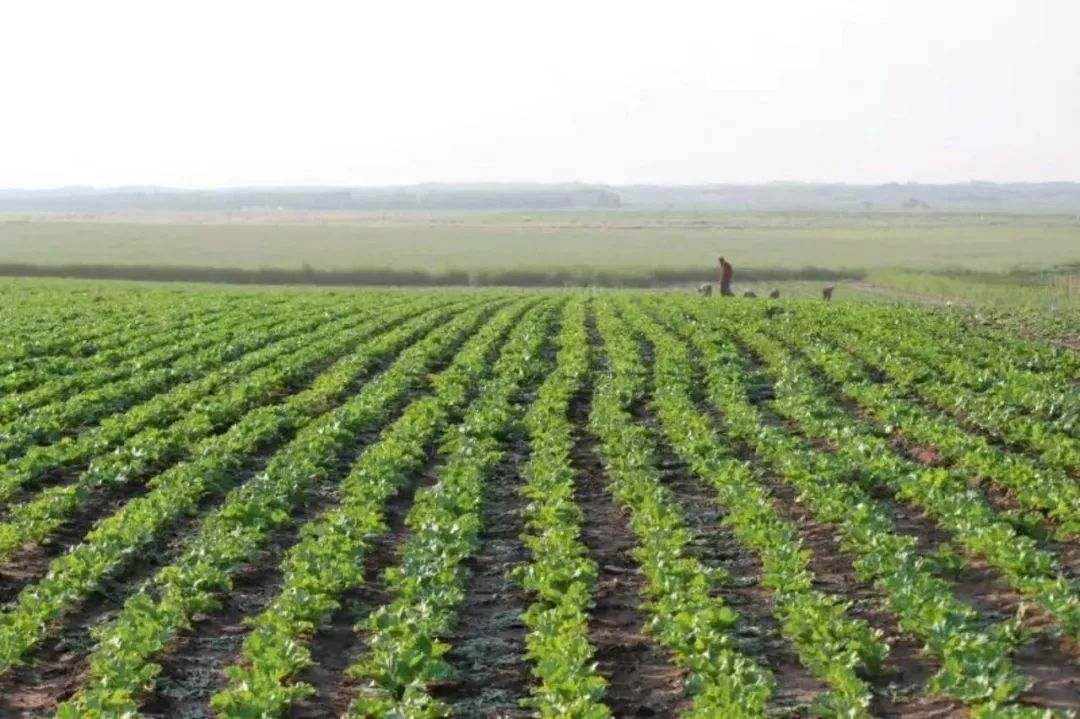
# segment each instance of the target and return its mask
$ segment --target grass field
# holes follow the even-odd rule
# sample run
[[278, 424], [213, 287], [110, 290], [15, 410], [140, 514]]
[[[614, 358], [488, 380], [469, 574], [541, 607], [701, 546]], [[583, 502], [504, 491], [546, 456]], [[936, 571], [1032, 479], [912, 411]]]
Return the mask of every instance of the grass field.
[[305, 264], [316, 269], [375, 268], [433, 271], [585, 267], [627, 271], [699, 267], [708, 278], [718, 254], [725, 254], [738, 268], [924, 269], [961, 268], [993, 272], [1022, 267], [1038, 268], [1080, 261], [1080, 220], [1073, 216], [783, 213], [749, 214], [623, 213], [548, 213], [277, 216], [269, 215], [78, 219], [10, 218], [0, 222], [0, 263], [63, 264], [71, 263], [198, 266], [295, 269]]
[[1080, 708], [1080, 353], [988, 323], [962, 308], [797, 299], [795, 287], [780, 302], [697, 298], [687, 293], [523, 290], [365, 291], [0, 280], [0, 716], [325, 717], [849, 717], [1063, 719]]

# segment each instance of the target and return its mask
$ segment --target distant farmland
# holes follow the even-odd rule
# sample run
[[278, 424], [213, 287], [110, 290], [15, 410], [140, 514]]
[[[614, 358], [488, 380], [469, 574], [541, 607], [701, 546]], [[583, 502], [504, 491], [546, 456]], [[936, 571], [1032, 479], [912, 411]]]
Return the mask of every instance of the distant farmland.
[[628, 270], [700, 267], [707, 277], [718, 253], [727, 255], [738, 269], [824, 267], [837, 269], [932, 268], [959, 267], [987, 271], [1007, 270], [1017, 266], [1040, 267], [1080, 261], [1080, 224], [1073, 215], [840, 214], [832, 213], [657, 213], [596, 211], [586, 213], [554, 212], [279, 215], [188, 215], [55, 219], [15, 217], [0, 218], [0, 263], [169, 265], [249, 268], [326, 269], [378, 268], [435, 271], [586, 267]]

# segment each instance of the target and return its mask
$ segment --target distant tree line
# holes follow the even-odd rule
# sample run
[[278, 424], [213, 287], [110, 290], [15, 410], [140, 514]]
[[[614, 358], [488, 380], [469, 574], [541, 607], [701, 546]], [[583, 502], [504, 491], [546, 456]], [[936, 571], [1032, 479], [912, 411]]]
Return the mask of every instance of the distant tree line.
[[532, 209], [539, 210], [619, 208], [621, 203], [618, 193], [607, 189], [582, 186], [492, 187], [419, 187], [410, 188], [360, 189], [272, 189], [200, 190], [184, 191], [159, 189], [82, 191], [0, 192], [0, 212], [114, 212], [137, 211], [191, 212], [218, 211], [273, 211], [277, 210], [323, 212], [329, 211], [488, 210]]
[[544, 210], [602, 209], [760, 211], [872, 211], [1043, 212], [1080, 213], [1080, 183], [967, 183], [936, 185], [909, 183], [889, 183], [877, 185], [778, 182], [758, 185], [715, 184], [678, 186], [650, 185], [608, 186], [577, 183], [551, 184], [510, 183], [438, 184], [375, 188], [241, 188], [209, 190], [180, 190], [164, 188], [123, 188], [117, 189], [65, 188], [50, 190], [0, 190], [0, 213], [122, 212], [141, 211], [177, 212], [254, 211], [278, 210], [308, 212], [351, 211]]

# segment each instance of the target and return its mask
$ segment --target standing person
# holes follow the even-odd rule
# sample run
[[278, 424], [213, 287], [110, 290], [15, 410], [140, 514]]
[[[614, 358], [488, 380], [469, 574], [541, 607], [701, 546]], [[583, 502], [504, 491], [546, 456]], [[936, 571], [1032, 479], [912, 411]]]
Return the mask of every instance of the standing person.
[[733, 269], [730, 263], [729, 264], [722, 255], [717, 262], [719, 262], [720, 290], [722, 296], [728, 297], [733, 296], [730, 286], [733, 274]]

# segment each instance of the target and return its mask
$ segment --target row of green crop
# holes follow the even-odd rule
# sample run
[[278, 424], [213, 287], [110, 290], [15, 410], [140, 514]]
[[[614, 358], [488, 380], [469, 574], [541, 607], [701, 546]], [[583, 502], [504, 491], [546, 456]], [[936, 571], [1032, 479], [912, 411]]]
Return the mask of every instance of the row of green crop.
[[4, 386], [4, 398], [0, 402], [0, 421], [6, 423], [32, 410], [65, 401], [84, 391], [126, 379], [137, 373], [168, 366], [175, 359], [226, 340], [232, 332], [250, 325], [271, 327], [283, 319], [283, 315], [268, 308], [252, 307], [246, 312], [196, 304], [187, 316], [181, 317], [167, 326], [149, 326], [128, 332], [124, 343], [107, 351], [94, 352], [94, 362], [75, 367], [68, 371], [38, 361], [30, 372], [11, 373], [3, 378], [4, 385], [22, 384], [22, 387]]
[[[167, 326], [148, 323], [132, 324], [115, 342], [103, 348], [97, 347], [88, 359], [63, 356], [38, 358], [0, 376], [0, 392], [4, 393], [0, 406], [0, 420], [7, 420], [20, 413], [93, 386], [125, 378], [145, 367], [167, 364], [178, 337], [197, 337], [222, 322], [232, 324], [233, 320], [247, 316], [249, 321], [272, 316], [265, 308], [251, 307], [248, 312], [198, 304], [189, 309], [188, 314], [172, 318]], [[66, 322], [60, 326], [71, 332], [76, 327]]]
[[[967, 374], [956, 373], [956, 382], [974, 388], [1005, 388], [1008, 383], [1015, 381], [1023, 388], [1033, 388], [1051, 393], [1080, 379], [1080, 354], [1063, 346], [1022, 337], [1011, 331], [1006, 331], [992, 324], [988, 327], [977, 318], [961, 315], [958, 320], [948, 324], [941, 330], [934, 332], [934, 343], [918, 348], [926, 353], [923, 357], [948, 365], [951, 357], [961, 358], [966, 364]], [[938, 315], [923, 315], [924, 321], [917, 326], [933, 331], [934, 327], [927, 317], [937, 319]], [[1074, 409], [1078, 408], [1076, 397], [1067, 403]], [[1052, 410], [1033, 402], [1032, 409]], [[1049, 410], [1045, 416], [1051, 418], [1056, 414]], [[951, 365], [950, 371], [961, 369]]]
[[[883, 323], [861, 322], [854, 317], [850, 323], [822, 327], [825, 336], [872, 365], [903, 390], [912, 392], [939, 409], [959, 417], [975, 427], [1008, 442], [1035, 450], [1046, 464], [1072, 472], [1080, 472], [1080, 403], [1073, 383], [1062, 379], [1051, 381], [1027, 371], [1009, 371], [1006, 362], [977, 374], [973, 368], [973, 351], [956, 342], [948, 343], [935, 335], [933, 340], [915, 330], [895, 334]], [[934, 344], [946, 345], [946, 354], [927, 349]], [[997, 353], [1007, 354], [1006, 348], [998, 348]]]
[[51, 562], [46, 577], [22, 589], [10, 609], [0, 614], [0, 671], [7, 669], [49, 632], [51, 622], [97, 587], [106, 576], [118, 572], [136, 558], [138, 550], [149, 545], [165, 528], [181, 517], [195, 512], [202, 496], [228, 488], [247, 459], [259, 449], [304, 427], [343, 399], [378, 362], [401, 351], [452, 315], [450, 311], [419, 317], [359, 348], [357, 352], [335, 363], [315, 380], [310, 389], [291, 396], [283, 403], [253, 410], [227, 431], [200, 441], [191, 453], [194, 460], [176, 465], [150, 481], [151, 491], [126, 503], [115, 513], [99, 521], [81, 543]]
[[1080, 538], [1080, 484], [1062, 470], [1044, 466], [1027, 456], [1008, 451], [980, 435], [970, 433], [946, 416], [934, 413], [906, 397], [902, 388], [894, 384], [873, 382], [867, 365], [851, 355], [837, 351], [835, 345], [817, 339], [809, 322], [801, 320], [799, 324], [773, 336], [789, 339], [815, 367], [836, 384], [843, 396], [873, 414], [881, 425], [898, 434], [911, 446], [928, 447], [953, 463], [954, 468], [971, 476], [984, 478], [1013, 497], [1022, 509], [1036, 512], [1037, 519], [1051, 518], [1061, 538]]
[[137, 711], [139, 695], [148, 688], [161, 667], [153, 660], [183, 631], [189, 628], [192, 617], [217, 606], [219, 593], [229, 590], [232, 577], [244, 563], [254, 561], [267, 541], [271, 530], [288, 522], [291, 514], [316, 485], [332, 476], [339, 457], [365, 431], [370, 431], [389, 419], [393, 407], [422, 383], [426, 370], [455, 347], [489, 313], [486, 306], [461, 313], [397, 355], [393, 364], [340, 406], [314, 419], [297, 433], [296, 437], [273, 455], [264, 471], [228, 493], [222, 506], [200, 520], [178, 559], [158, 572], [143, 588], [126, 600], [121, 611], [109, 622], [93, 631], [97, 642], [89, 657], [89, 682], [77, 695], [58, 709], [59, 717], [121, 716]]
[[[1058, 377], [1038, 370], [1043, 354], [1016, 370], [1019, 353], [1000, 362], [1011, 369], [995, 385], [992, 365], [970, 355], [980, 342], [943, 345], [965, 357], [911, 351], [951, 327], [947, 319], [899, 329], [879, 310], [737, 303], [697, 303], [671, 298], [570, 298], [561, 308], [534, 295], [481, 320], [506, 297], [400, 297], [356, 311], [328, 306], [275, 321], [241, 310], [204, 332], [222, 351], [207, 353], [187, 380], [75, 436], [28, 450], [0, 479], [0, 491], [9, 499], [29, 483], [93, 459], [76, 478], [11, 507], [0, 529], [0, 558], [49, 534], [100, 487], [128, 484], [179, 461], [51, 566], [48, 576], [28, 586], [0, 616], [0, 671], [8, 669], [106, 578], [122, 572], [177, 519], [195, 514], [201, 499], [234, 486], [256, 453], [296, 435], [274, 455], [265, 471], [226, 495], [224, 506], [197, 523], [177, 556], [97, 631], [87, 685], [59, 710], [62, 717], [133, 715], [157, 678], [159, 656], [227, 591], [234, 575], [263, 551], [270, 531], [283, 525], [317, 485], [336, 481], [340, 458], [356, 439], [387, 422], [406, 397], [427, 384], [426, 369], [468, 338], [446, 370], [430, 379], [435, 392], [411, 403], [359, 457], [341, 482], [338, 504], [307, 523], [283, 561], [281, 590], [259, 616], [212, 707], [223, 717], [278, 716], [311, 690], [298, 677], [313, 662], [306, 644], [348, 591], [362, 584], [371, 542], [385, 531], [385, 505], [426, 461], [438, 436], [445, 461], [435, 486], [418, 493], [400, 563], [385, 575], [392, 599], [356, 626], [365, 650], [351, 671], [359, 683], [354, 716], [436, 716], [447, 710], [430, 693], [447, 672], [444, 641], [464, 596], [465, 562], [478, 548], [486, 476], [503, 455], [505, 435], [527, 429], [531, 453], [520, 492], [530, 560], [510, 572], [533, 599], [523, 618], [533, 676], [527, 707], [541, 716], [610, 717], [589, 641], [589, 610], [598, 571], [579, 537], [584, 518], [574, 500], [572, 398], [591, 382], [587, 306], [593, 307], [607, 368], [595, 377], [589, 429], [598, 437], [615, 501], [628, 512], [646, 588], [648, 628], [687, 676], [692, 716], [761, 717], [774, 686], [770, 672], [740, 653], [735, 615], [718, 596], [725, 575], [698, 560], [675, 493], [664, 486], [653, 459], [659, 431], [690, 468], [713, 488], [735, 540], [758, 556], [780, 630], [809, 672], [829, 685], [812, 710], [824, 716], [868, 717], [871, 678], [887, 655], [884, 641], [837, 598], [817, 590], [795, 523], [782, 518], [752, 470], [730, 453], [736, 441], [795, 489], [816, 519], [834, 525], [859, 574], [882, 591], [882, 603], [942, 666], [930, 689], [966, 703], [976, 718], [1068, 716], [1015, 704], [1027, 683], [1012, 667], [1010, 655], [1027, 636], [1019, 619], [995, 625], [956, 598], [911, 537], [899, 534], [870, 490], [885, 486], [898, 500], [919, 506], [1075, 638], [1080, 627], [1080, 590], [1062, 573], [1055, 556], [1012, 528], [1031, 517], [996, 514], [957, 471], [924, 468], [894, 451], [892, 433], [941, 450], [957, 470], [987, 478], [1072, 538], [1078, 529], [1077, 486], [1060, 464], [1053, 468], [966, 430], [964, 422], [925, 408], [929, 387], [957, 386], [969, 405], [947, 408], [963, 419], [978, 401], [1006, 407], [995, 421], [1039, 399]], [[961, 383], [933, 376], [947, 360], [950, 368], [985, 367], [976, 382]], [[376, 331], [347, 359], [339, 360], [306, 391], [270, 405]], [[365, 373], [404, 350], [396, 363], [352, 397]], [[543, 354], [558, 315], [558, 357], [550, 372]], [[841, 397], [875, 413], [876, 422], [861, 421], [838, 403]], [[636, 412], [651, 384], [655, 429]], [[1044, 407], [1060, 440], [1067, 412]], [[713, 415], [696, 405], [701, 372]], [[759, 389], [766, 382], [776, 401], [759, 406]], [[512, 335], [497, 364], [491, 355], [505, 333]], [[536, 300], [543, 305], [516, 325], [517, 313]], [[521, 397], [544, 377], [526, 413]], [[652, 367], [642, 361], [642, 341], [652, 353]], [[1030, 381], [1033, 394], [1015, 396]]]
[[438, 638], [451, 628], [464, 595], [466, 575], [463, 564], [479, 547], [482, 525], [481, 512], [487, 475], [504, 456], [507, 434], [516, 430], [522, 411], [517, 397], [537, 379], [547, 366], [543, 353], [554, 319], [550, 311], [529, 316], [522, 331], [517, 331], [494, 366], [493, 376], [483, 381], [462, 422], [444, 433], [439, 451], [445, 458], [435, 485], [418, 490], [404, 522], [410, 531], [400, 548], [398, 565], [387, 570], [383, 578], [390, 600], [356, 625], [365, 640], [366, 650], [348, 671], [360, 684], [348, 711], [351, 716], [377, 718], [397, 716], [414, 718], [442, 716], [446, 709], [428, 691], [428, 683], [448, 677], [449, 667], [443, 657], [449, 646]]
[[[365, 561], [375, 537], [386, 532], [385, 503], [404, 486], [427, 459], [429, 447], [468, 400], [480, 380], [490, 372], [489, 358], [503, 337], [520, 318], [525, 306], [518, 302], [502, 310], [465, 344], [448, 368], [432, 379], [436, 392], [413, 402], [353, 464], [340, 486], [339, 504], [307, 523], [283, 562], [282, 586], [265, 610], [250, 620], [252, 631], [243, 644], [242, 662], [227, 668], [228, 687], [214, 696], [211, 703], [221, 717], [279, 716], [296, 698], [314, 691], [307, 685], [293, 679], [313, 661], [303, 639], [324, 623], [339, 606], [340, 596], [364, 583]], [[528, 318], [513, 331], [520, 333], [532, 326]], [[515, 338], [507, 346], [516, 346]]]
[[5, 292], [0, 308], [0, 377], [25, 372], [34, 373], [37, 367], [53, 366], [62, 371], [81, 366], [100, 349], [103, 354], [124, 344], [126, 334], [162, 321], [173, 322], [191, 312], [191, 306], [167, 306], [158, 302], [135, 303], [135, 311], [130, 303], [118, 301], [92, 303], [80, 302], [66, 293], [36, 302], [31, 291]]
[[723, 522], [731, 527], [737, 540], [756, 554], [762, 564], [761, 584], [773, 593], [774, 612], [781, 625], [782, 634], [794, 646], [804, 667], [831, 686], [832, 691], [817, 698], [814, 708], [821, 716], [868, 717], [871, 691], [863, 676], [875, 674], [889, 652], [878, 631], [871, 629], [864, 620], [847, 617], [849, 605], [814, 588], [814, 576], [808, 565], [808, 552], [801, 547], [795, 524], [779, 516], [768, 494], [745, 465], [731, 455], [712, 428], [710, 419], [698, 410], [692, 397], [694, 378], [693, 363], [685, 345], [650, 318], [644, 316], [636, 306], [626, 306], [627, 318], [652, 346], [654, 361], [654, 406], [666, 436], [677, 453], [696, 474], [711, 482], [726, 513]]
[[955, 540], [973, 555], [984, 557], [989, 565], [998, 570], [1012, 587], [1050, 615], [1061, 632], [1080, 640], [1080, 586], [1063, 572], [1054, 553], [1041, 548], [1036, 540], [1019, 533], [1009, 521], [1001, 516], [968, 484], [966, 477], [942, 468], [925, 468], [897, 453], [889, 441], [827, 399], [829, 390], [814, 377], [808, 366], [751, 324], [741, 324], [738, 330], [743, 340], [767, 362], [767, 370], [776, 380], [776, 408], [809, 436], [829, 438], [837, 447], [836, 455], [857, 467], [869, 482], [884, 485], [901, 500], [916, 505], [952, 534]]
[[[129, 436], [125, 443], [111, 452], [99, 456], [72, 482], [44, 489], [26, 501], [10, 507], [8, 519], [0, 524], [0, 560], [8, 558], [20, 547], [45, 539], [100, 487], [119, 487], [136, 481], [155, 469], [184, 458], [203, 438], [226, 429], [249, 412], [270, 403], [283, 392], [309, 379], [316, 369], [408, 317], [393, 314], [354, 326], [358, 320], [332, 324], [287, 342], [245, 355], [241, 360], [194, 383], [182, 398], [173, 393], [156, 398], [151, 402], [164, 413], [195, 401], [195, 407], [165, 428], [152, 427], [138, 432], [133, 431], [145, 421], [147, 413], [122, 415], [132, 420], [131, 427], [120, 421], [109, 426], [111, 437], [90, 431], [62, 453], [44, 466], [52, 469], [79, 452], [87, 453], [104, 449], [107, 438]], [[240, 378], [233, 384], [226, 384], [219, 392], [199, 397], [209, 387], [226, 382], [230, 378]], [[4, 476], [4, 490], [20, 475]]]
[[572, 717], [576, 719], [604, 719], [612, 715], [602, 701], [606, 683], [597, 673], [589, 638], [589, 614], [597, 577], [597, 567], [580, 538], [582, 513], [574, 498], [576, 474], [571, 462], [575, 430], [568, 416], [571, 399], [588, 380], [590, 349], [585, 323], [586, 305], [580, 298], [567, 303], [561, 320], [556, 365], [539, 389], [523, 421], [530, 437], [530, 457], [521, 474], [525, 480], [519, 492], [525, 502], [522, 511], [525, 528], [522, 538], [532, 560], [511, 570], [515, 579], [534, 599], [521, 618], [527, 629], [526, 650], [536, 682], [531, 686], [527, 705], [545, 719]]
[[646, 580], [647, 630], [669, 651], [675, 665], [689, 672], [685, 683], [694, 705], [684, 716], [747, 718], [764, 716], [765, 703], [775, 692], [775, 679], [771, 672], [742, 654], [733, 631], [739, 616], [712, 591], [714, 584], [727, 579], [721, 571], [707, 567], [694, 557], [679, 502], [661, 482], [652, 458], [656, 444], [646, 428], [634, 422], [632, 407], [641, 397], [647, 378], [636, 343], [609, 303], [597, 303], [596, 323], [609, 365], [595, 383], [588, 428], [598, 437], [610, 482], [609, 489], [616, 503], [630, 511], [630, 527], [638, 542], [632, 553]]
[[[104, 419], [97, 425], [76, 434], [68, 434], [52, 444], [31, 446], [23, 455], [0, 467], [0, 501], [7, 501], [21, 488], [45, 476], [82, 467], [91, 459], [88, 473], [105, 483], [126, 473], [129, 457], [145, 458], [160, 440], [159, 427], [180, 421], [196, 408], [208, 403], [216, 390], [227, 383], [272, 364], [308, 344], [319, 343], [379, 312], [374, 309], [363, 315], [342, 318], [299, 317], [271, 332], [250, 334], [237, 348], [241, 353], [236, 359], [209, 352], [204, 367], [207, 374], [157, 395], [125, 412]], [[378, 321], [363, 327], [361, 331], [377, 330], [382, 325]], [[382, 312], [392, 311], [387, 306]]]
[[[25, 368], [7, 372], [0, 379], [0, 391], [5, 392], [0, 407], [0, 419], [7, 420], [19, 413], [66, 398], [97, 386], [121, 380], [139, 372], [166, 365], [176, 356], [183, 356], [183, 351], [177, 345], [179, 341], [191, 341], [194, 348], [205, 347], [208, 343], [198, 344], [199, 339], [221, 340], [216, 336], [227, 327], [244, 327], [243, 321], [257, 324], [288, 316], [277, 303], [232, 305], [226, 302], [192, 302], [184, 314], [177, 312], [158, 322], [133, 321], [103, 347], [98, 342], [84, 349], [94, 351], [85, 357], [39, 357]], [[77, 327], [69, 324], [66, 329], [73, 331]]]
[[[55, 356], [79, 357], [78, 347], [84, 344], [97, 344], [115, 336], [118, 330], [147, 322], [155, 322], [188, 315], [194, 303], [177, 302], [176, 288], [156, 288], [145, 292], [140, 288], [98, 285], [98, 292], [83, 284], [48, 282], [13, 282], [9, 280], [0, 282], [0, 370], [9, 363]], [[197, 305], [237, 306], [235, 293], [222, 292], [200, 296]], [[66, 333], [60, 329], [66, 325], [72, 330]]]
[[690, 319], [677, 308], [657, 306], [652, 309], [694, 345], [706, 378], [708, 396], [726, 432], [748, 445], [777, 476], [794, 486], [816, 520], [834, 526], [844, 549], [851, 553], [858, 577], [873, 582], [882, 593], [886, 608], [898, 618], [901, 628], [926, 642], [924, 650], [941, 661], [941, 670], [930, 680], [930, 690], [969, 703], [978, 717], [1000, 716], [1001, 707], [1021, 694], [1028, 682], [1014, 671], [1010, 657], [1018, 641], [1019, 621], [987, 627], [978, 611], [958, 600], [945, 582], [934, 575], [934, 566], [917, 552], [917, 538], [899, 533], [885, 510], [853, 479], [861, 467], [840, 455], [818, 451], [813, 445], [777, 427], [749, 400], [750, 378], [739, 351], [729, 338], [742, 332], [741, 318], [724, 317], [689, 307]]
[[[206, 364], [213, 366], [239, 357], [262, 342], [266, 332], [272, 333], [286, 322], [286, 316], [276, 315], [254, 322], [244, 316], [234, 317], [208, 332], [193, 332], [193, 337], [182, 336], [158, 351], [142, 357], [145, 367], [132, 366], [127, 374], [116, 381], [102, 384], [92, 383], [70, 395], [63, 387], [52, 387], [52, 381], [41, 388], [56, 392], [57, 400], [29, 410], [16, 406], [11, 412], [19, 412], [18, 417], [0, 425], [0, 460], [9, 461], [23, 455], [31, 446], [54, 442], [78, 429], [129, 409], [141, 401], [151, 398], [177, 384], [192, 381], [203, 375]], [[65, 379], [59, 378], [55, 383], [62, 385]]]
[[[933, 337], [931, 345], [916, 348], [925, 357], [947, 362], [950, 357], [957, 356], [969, 364], [976, 379], [969, 377], [959, 378], [962, 383], [977, 386], [983, 383], [987, 370], [993, 375], [1009, 376], [1038, 383], [1074, 381], [1080, 374], [1080, 355], [1060, 345], [1033, 338], [1023, 338], [1011, 329], [1003, 328], [997, 319], [977, 313], [944, 311], [912, 307], [894, 307], [868, 317], [861, 307], [851, 306], [852, 314], [850, 318], [867, 317], [872, 324], [892, 327], [895, 335], [902, 336], [912, 329]], [[844, 312], [839, 319], [846, 322]]]
[[[235, 313], [257, 313], [286, 307], [286, 298], [259, 302], [244, 301], [229, 295], [207, 295], [188, 297], [182, 302], [173, 296], [150, 292], [121, 299], [116, 293], [88, 298], [77, 292], [60, 292], [39, 303], [31, 301], [29, 292], [23, 289], [3, 304], [11, 310], [11, 316], [4, 319], [0, 339], [0, 376], [6, 382], [10, 376], [18, 386], [20, 377], [37, 377], [44, 371], [67, 374], [114, 364], [125, 355], [133, 337], [157, 335], [166, 339], [170, 330], [200, 318], [206, 323], [226, 318]], [[15, 389], [5, 384], [4, 390]]]

